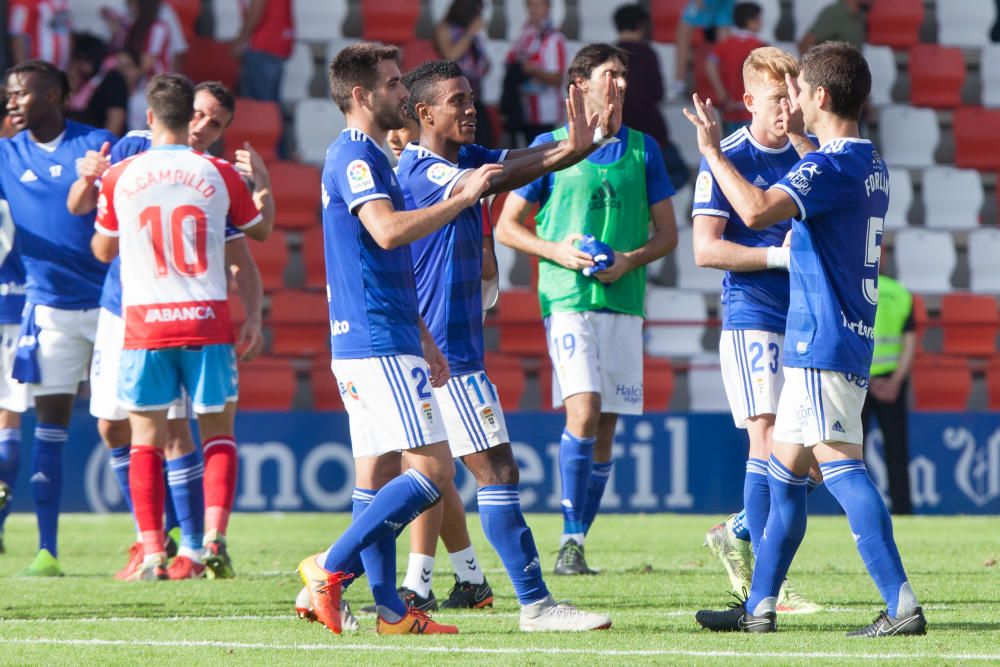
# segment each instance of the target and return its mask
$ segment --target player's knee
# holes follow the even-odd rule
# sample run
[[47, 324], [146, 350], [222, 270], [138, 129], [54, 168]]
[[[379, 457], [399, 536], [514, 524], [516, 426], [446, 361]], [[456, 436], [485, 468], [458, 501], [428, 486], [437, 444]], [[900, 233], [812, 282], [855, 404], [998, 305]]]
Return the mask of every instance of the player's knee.
[[98, 420], [98, 431], [100, 436], [107, 447], [112, 448], [122, 447], [131, 443], [131, 430], [128, 420], [110, 420], [102, 418]]
[[438, 489], [442, 489], [454, 481], [455, 471], [454, 460], [449, 457], [432, 460], [428, 462], [428, 465], [424, 466], [420, 470]]

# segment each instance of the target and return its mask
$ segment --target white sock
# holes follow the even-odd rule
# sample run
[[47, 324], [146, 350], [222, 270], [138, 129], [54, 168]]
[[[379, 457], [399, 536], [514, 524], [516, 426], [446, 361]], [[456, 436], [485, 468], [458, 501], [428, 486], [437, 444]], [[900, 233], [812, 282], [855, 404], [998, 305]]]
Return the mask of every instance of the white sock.
[[425, 598], [429, 596], [434, 567], [434, 557], [416, 553], [410, 553], [409, 556], [407, 573], [403, 583], [403, 586], [415, 592], [420, 596]]
[[484, 575], [477, 561], [474, 549], [471, 545], [467, 548], [457, 552], [449, 553], [449, 557], [452, 563], [454, 571], [460, 582], [467, 582], [478, 585], [483, 583], [485, 579]]
[[581, 548], [584, 544], [584, 533], [565, 534], [565, 532], [561, 537], [560, 544], [560, 548], [566, 544], [570, 540], [574, 540]]
[[191, 548], [181, 546], [178, 551], [178, 556], [185, 556], [195, 563], [200, 565], [202, 562], [200, 556], [200, 552]]

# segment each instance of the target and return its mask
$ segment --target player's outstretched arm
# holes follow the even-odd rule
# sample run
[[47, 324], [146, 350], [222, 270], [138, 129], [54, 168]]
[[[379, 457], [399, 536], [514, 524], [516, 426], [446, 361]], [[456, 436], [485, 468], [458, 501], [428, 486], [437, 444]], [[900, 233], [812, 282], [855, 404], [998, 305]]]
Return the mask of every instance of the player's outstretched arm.
[[105, 142], [99, 151], [88, 150], [80, 163], [78, 170], [78, 177], [72, 185], [67, 198], [67, 208], [73, 215], [86, 215], [96, 208], [98, 200], [98, 190], [95, 183], [110, 166], [109, 156], [111, 147], [109, 142]]
[[236, 151], [234, 166], [241, 175], [253, 182], [252, 197], [255, 205], [261, 216], [261, 221], [252, 227], [244, 230], [245, 234], [255, 240], [262, 241], [267, 239], [273, 230], [276, 214], [276, 207], [270, 180], [269, 172], [263, 159], [249, 142], [244, 142], [244, 148]]
[[789, 253], [788, 247], [750, 247], [725, 240], [723, 234], [727, 223], [726, 219], [717, 216], [699, 215], [694, 217], [692, 239], [695, 261], [698, 266], [736, 272], [750, 272], [778, 268], [788, 269]]
[[262, 327], [263, 293], [261, 276], [245, 238], [237, 238], [226, 243], [225, 248], [225, 260], [236, 281], [238, 295], [246, 315], [246, 321], [241, 325], [237, 347], [241, 350], [240, 361], [249, 361], [256, 357], [263, 351], [264, 343]]
[[653, 204], [650, 208], [650, 215], [653, 232], [647, 242], [635, 250], [620, 252], [616, 250], [614, 263], [606, 269], [592, 275], [605, 284], [611, 284], [627, 272], [657, 260], [676, 248], [678, 241], [676, 221], [670, 197]]
[[486, 164], [465, 176], [465, 186], [461, 192], [445, 201], [426, 208], [407, 211], [396, 211], [389, 199], [383, 198], [372, 200], [362, 204], [357, 214], [369, 233], [380, 247], [389, 250], [412, 242], [430, 234], [451, 221], [465, 209], [477, 204], [490, 185], [491, 180], [500, 172], [502, 166], [495, 164]]
[[593, 258], [575, 247], [574, 243], [583, 237], [579, 234], [572, 234], [557, 242], [545, 240], [538, 237], [536, 233], [526, 227], [525, 222], [533, 204], [512, 192], [506, 199], [505, 204], [494, 231], [494, 235], [497, 241], [526, 254], [546, 259], [571, 270], [580, 270], [594, 265]]

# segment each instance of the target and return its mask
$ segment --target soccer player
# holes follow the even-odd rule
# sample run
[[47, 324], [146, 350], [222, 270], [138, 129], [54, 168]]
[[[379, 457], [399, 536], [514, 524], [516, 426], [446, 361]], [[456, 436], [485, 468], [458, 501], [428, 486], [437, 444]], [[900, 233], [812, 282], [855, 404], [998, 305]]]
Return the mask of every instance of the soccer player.
[[[397, 595], [395, 583], [395, 532], [440, 498], [440, 489], [453, 481], [454, 465], [446, 440], [442, 414], [431, 388], [443, 385], [448, 377], [447, 363], [419, 316], [410, 243], [437, 230], [479, 200], [499, 166], [483, 165], [470, 176], [463, 191], [449, 200], [424, 209], [406, 211], [402, 192], [381, 146], [389, 130], [402, 127], [408, 93], [400, 80], [398, 48], [362, 42], [341, 50], [329, 67], [332, 97], [347, 119], [347, 127], [329, 147], [322, 178], [323, 221], [333, 352], [332, 368], [346, 400], [356, 467], [353, 523], [326, 552], [306, 557], [298, 566], [316, 618], [335, 633], [340, 634], [342, 585], [360, 555], [377, 606], [379, 634], [452, 634], [457, 628], [436, 623], [418, 609], [407, 608]], [[399, 451], [408, 470], [399, 474]]]
[[[778, 398], [782, 383], [781, 356], [788, 305], [789, 284], [788, 277], [789, 248], [783, 245], [792, 221], [784, 220], [760, 232], [747, 227], [719, 188], [707, 161], [703, 159], [696, 183], [692, 213], [694, 255], [698, 265], [725, 270], [722, 298], [723, 329], [719, 347], [723, 381], [736, 426], [747, 431], [750, 447], [744, 484], [744, 510], [708, 531], [705, 543], [723, 563], [735, 592], [749, 588], [753, 565], [752, 547], [759, 545], [769, 507], [767, 468]], [[779, 181], [800, 158], [789, 136], [781, 100], [787, 99], [786, 76], [798, 76], [798, 64], [790, 55], [772, 46], [753, 49], [743, 63], [743, 103], [753, 118], [749, 127], [743, 127], [721, 141], [722, 151], [743, 177], [762, 188]], [[819, 608], [786, 586], [782, 587], [778, 611], [815, 611]], [[795, 143], [814, 148], [808, 137], [795, 137]]]
[[87, 152], [115, 139], [110, 133], [65, 119], [65, 109], [69, 91], [65, 74], [51, 64], [33, 59], [12, 67], [7, 74], [7, 110], [18, 134], [11, 139], [0, 139], [0, 186], [9, 204], [26, 273], [26, 306], [13, 377], [32, 386], [37, 418], [32, 450], [31, 483], [39, 532], [39, 551], [24, 574], [32, 576], [58, 576], [63, 573], [58, 560], [58, 522], [62, 472], [62, 448], [66, 442], [73, 401], [90, 362], [99, 309], [100, 292], [107, 268], [90, 253], [89, 244], [93, 215], [70, 215], [65, 206], [68, 191], [75, 179], [77, 163]]
[[[509, 194], [495, 231], [497, 241], [540, 258], [538, 292], [556, 381], [553, 385], [553, 405], [566, 405], [566, 425], [562, 433], [559, 458], [564, 526], [554, 573], [560, 575], [594, 574], [584, 558], [584, 537], [594, 521], [612, 466], [612, 442], [619, 414], [642, 414], [642, 331], [646, 279], [644, 266], [676, 247], [677, 235], [670, 197], [674, 194], [659, 148], [650, 136], [623, 126], [614, 135], [618, 142], [607, 144], [573, 167], [544, 176]], [[625, 95], [627, 54], [607, 43], [583, 46], [570, 65], [567, 79], [582, 91], [588, 116], [602, 110], [610, 77]], [[583, 234], [590, 234], [614, 250], [614, 264], [587, 277], [581, 271], [595, 265], [591, 255], [574, 246]], [[534, 146], [567, 136], [566, 127], [536, 137]], [[524, 225], [529, 212], [534, 204], [540, 204], [535, 233]]]
[[845, 511], [858, 549], [888, 608], [871, 624], [848, 635], [874, 637], [925, 633], [926, 620], [909, 583], [893, 537], [891, 518], [863, 463], [861, 416], [871, 363], [882, 228], [890, 194], [887, 168], [870, 141], [859, 138], [858, 119], [871, 87], [871, 72], [859, 50], [845, 43], [831, 42], [813, 48], [802, 57], [796, 89], [789, 76], [789, 108], [800, 108], [805, 126], [818, 137], [820, 148], [805, 155], [783, 178], [764, 191], [746, 180], [721, 149], [718, 119], [711, 104], [694, 95], [695, 113], [684, 113], [696, 127], [699, 146], [721, 191], [747, 226], [757, 231], [793, 217], [790, 264], [790, 303], [783, 348], [785, 379], [778, 402], [768, 476], [771, 509], [758, 547], [749, 597], [727, 612], [699, 611], [695, 620], [713, 631], [774, 632], [777, 628], [775, 611], [779, 590], [806, 529], [808, 469], [817, 462], [829, 491]]
[[144, 561], [131, 580], [167, 579], [162, 517], [164, 509], [163, 451], [167, 440], [167, 408], [187, 390], [207, 445], [229, 429], [236, 406], [236, 358], [227, 302], [228, 271], [223, 257], [227, 218], [237, 229], [249, 229], [262, 218], [237, 172], [229, 163], [194, 151], [188, 145], [188, 126], [193, 113], [194, 89], [190, 81], [179, 75], [158, 75], [147, 87], [147, 119], [152, 131], [152, 149], [112, 167], [102, 178], [93, 250], [98, 259], [109, 262], [121, 251], [122, 303], [125, 325], [125, 341], [120, 364], [119, 399], [130, 408], [129, 420], [133, 439], [130, 455], [130, 490], [144, 549]]

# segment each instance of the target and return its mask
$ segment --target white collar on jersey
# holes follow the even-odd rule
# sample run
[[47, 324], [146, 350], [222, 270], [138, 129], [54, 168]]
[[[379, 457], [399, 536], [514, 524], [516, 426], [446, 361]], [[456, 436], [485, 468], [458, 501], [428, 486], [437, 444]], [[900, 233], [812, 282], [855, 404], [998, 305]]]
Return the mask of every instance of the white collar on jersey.
[[753, 136], [749, 126], [745, 126], [741, 129], [748, 141], [759, 151], [770, 154], [781, 154], [791, 149], [791, 142], [787, 141], [783, 147], [779, 148], [771, 148], [764, 145], [757, 141]]
[[56, 137], [48, 142], [38, 142], [29, 131], [29, 137], [33, 143], [41, 149], [49, 153], [54, 153], [61, 144], [66, 133], [65, 129]]
[[375, 144], [374, 140], [364, 132], [360, 129], [348, 127], [341, 131], [341, 135], [345, 132], [351, 132], [351, 139], [357, 141], [361, 140], [362, 138], [374, 144]]

